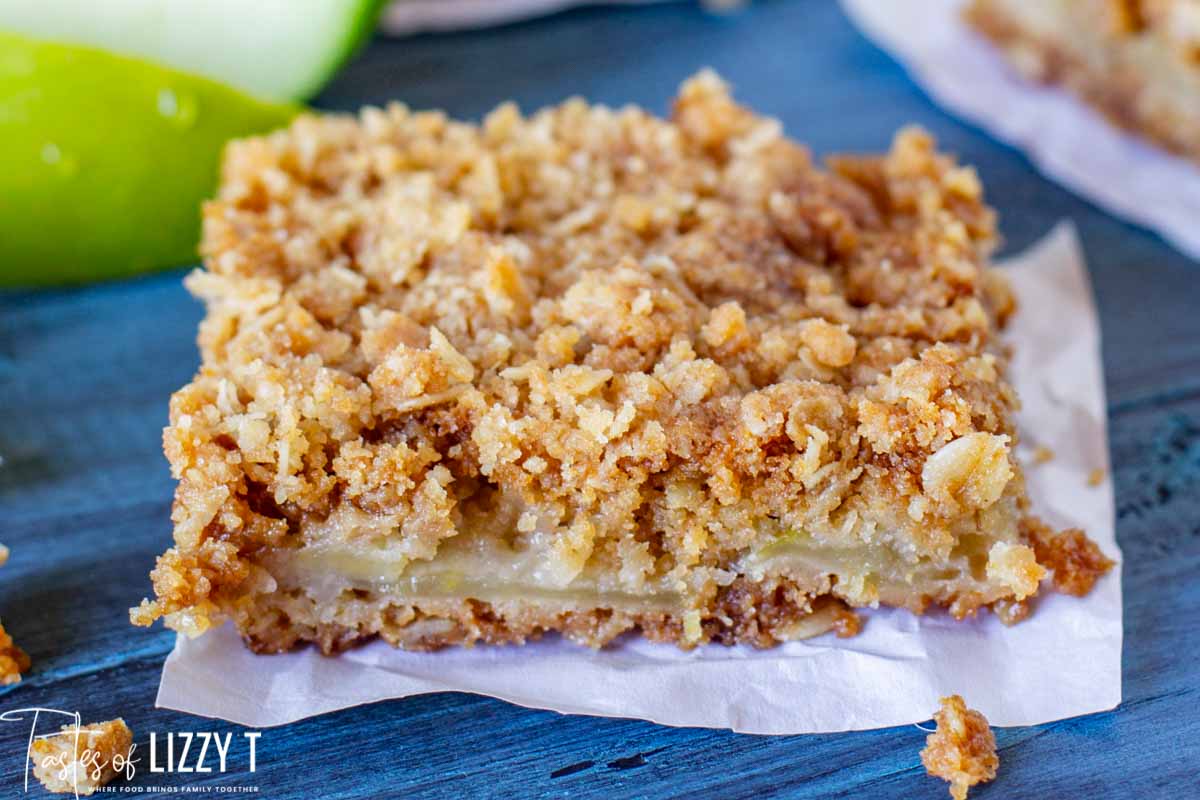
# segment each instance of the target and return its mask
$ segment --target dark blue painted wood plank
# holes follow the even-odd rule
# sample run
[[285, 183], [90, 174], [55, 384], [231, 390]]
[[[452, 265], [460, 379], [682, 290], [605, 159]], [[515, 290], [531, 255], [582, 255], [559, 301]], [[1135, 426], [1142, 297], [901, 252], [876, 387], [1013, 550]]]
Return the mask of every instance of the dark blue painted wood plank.
[[[734, 17], [712, 17], [686, 5], [583, 11], [481, 33], [375, 42], [319, 100], [324, 107], [345, 109], [394, 99], [474, 118], [509, 96], [530, 109], [574, 93], [614, 104], [637, 102], [662, 111], [678, 82], [703, 64], [717, 67], [747, 102], [778, 117], [817, 153], [884, 148], [896, 127], [914, 120], [933, 130], [946, 147], [979, 167], [1012, 249], [1024, 247], [1067, 216], [1079, 224], [1101, 309], [1120, 540], [1125, 552], [1125, 703], [1115, 712], [1033, 728], [1000, 731], [1002, 777], [972, 797], [1182, 797], [1195, 790], [1200, 728], [1193, 711], [1200, 689], [1200, 673], [1188, 660], [1200, 646], [1200, 411], [1200, 268], [1146, 232], [1118, 221], [1038, 177], [1024, 157], [940, 112], [886, 56], [863, 41], [828, 0], [761, 3]], [[196, 368], [194, 337], [200, 311], [173, 273], [104, 286], [48, 292], [0, 294], [0, 506], [0, 540], [13, 547], [13, 559], [0, 574], [0, 617], [35, 659], [34, 671], [20, 687], [0, 693], [0, 710], [36, 705], [79, 710], [91, 719], [126, 716], [144, 753], [149, 732], [239, 728], [152, 709], [159, 668], [172, 637], [128, 626], [124, 611], [148, 591], [147, 570], [170, 536], [171, 481], [158, 445], [168, 397]], [[915, 756], [925, 734], [913, 728], [828, 736], [761, 738], [716, 731], [668, 729], [642, 722], [558, 716], [464, 695], [439, 695], [354, 709], [262, 733], [258, 772], [204, 778], [140, 776], [136, 785], [260, 785], [264, 797], [560, 797], [945, 797], [944, 784], [925, 777]], [[18, 789], [24, 730], [0, 722], [0, 797]]]

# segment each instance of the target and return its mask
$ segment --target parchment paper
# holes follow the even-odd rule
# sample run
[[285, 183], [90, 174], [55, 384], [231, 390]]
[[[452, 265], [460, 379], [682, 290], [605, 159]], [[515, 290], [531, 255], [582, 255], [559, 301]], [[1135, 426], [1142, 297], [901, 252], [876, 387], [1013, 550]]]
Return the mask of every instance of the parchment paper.
[[[959, 692], [997, 726], [1027, 725], [1114, 708], [1121, 700], [1122, 611], [1118, 568], [1084, 600], [1044, 592], [1028, 620], [1008, 629], [989, 613], [961, 624], [938, 612], [922, 617], [890, 609], [869, 610], [862, 634], [847, 641], [828, 635], [764, 651], [711, 645], [688, 653], [632, 638], [598, 653], [556, 638], [518, 648], [481, 646], [429, 654], [398, 652], [380, 641], [331, 659], [309, 650], [278, 656], [253, 656], [228, 626], [191, 641], [181, 636], [165, 663], [157, 705], [258, 727], [277, 725], [350, 706], [416, 694], [452, 690], [489, 695], [525, 706], [578, 714], [640, 718], [670, 725], [728, 728], [747, 733], [788, 734], [875, 728], [927, 720], [942, 695]], [[1104, 391], [1097, 320], [1081, 252], [1073, 227], [1063, 224], [1008, 266], [1021, 306], [1008, 335], [1017, 348], [1012, 375], [1025, 406], [1019, 419], [1026, 450], [1036, 444], [1050, 447], [1057, 457], [1038, 467], [1026, 460], [1028, 486], [1037, 512], [1053, 524], [1082, 526], [1113, 558], [1119, 558], [1114, 535], [1114, 502], [1110, 481], [1089, 488], [1086, 478], [1094, 468], [1108, 471]]]
[[958, 17], [965, 0], [841, 0], [844, 9], [866, 35], [897, 58], [934, 99], [953, 113], [966, 117], [1000, 139], [1023, 150], [1045, 175], [1109, 212], [1152, 229], [1191, 257], [1200, 259], [1200, 166], [1172, 155], [1120, 129], [1065, 90], [1033, 84], [1018, 77], [986, 39], [970, 30]]

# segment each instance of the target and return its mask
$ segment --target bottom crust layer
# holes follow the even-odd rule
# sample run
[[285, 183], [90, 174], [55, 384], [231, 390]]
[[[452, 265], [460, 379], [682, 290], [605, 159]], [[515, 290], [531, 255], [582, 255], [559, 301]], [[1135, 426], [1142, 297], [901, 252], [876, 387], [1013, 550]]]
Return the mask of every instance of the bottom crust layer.
[[429, 601], [414, 605], [362, 590], [348, 590], [333, 604], [319, 604], [301, 589], [280, 590], [257, 598], [234, 617], [249, 648], [258, 653], [281, 653], [312, 642], [325, 654], [333, 654], [378, 637], [399, 648], [422, 651], [472, 644], [522, 644], [554, 631], [579, 644], [599, 648], [626, 632], [637, 631], [650, 640], [689, 648], [703, 643], [744, 644], [764, 648], [833, 631], [841, 638], [857, 634], [861, 619], [840, 600], [829, 595], [811, 596], [790, 579], [783, 578], [756, 583], [740, 579], [721, 590], [712, 606], [700, 613], [634, 612], [606, 608], [575, 610], [528, 602], [489, 603], [470, 599]]

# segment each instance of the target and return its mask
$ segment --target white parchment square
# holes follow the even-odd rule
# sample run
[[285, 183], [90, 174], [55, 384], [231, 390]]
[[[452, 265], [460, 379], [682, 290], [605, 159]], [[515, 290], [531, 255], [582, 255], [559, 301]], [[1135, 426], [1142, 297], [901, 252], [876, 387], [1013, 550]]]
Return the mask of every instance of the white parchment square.
[[[377, 642], [330, 659], [310, 649], [284, 655], [256, 656], [245, 649], [229, 625], [192, 641], [181, 636], [165, 663], [157, 701], [160, 706], [261, 728], [360, 704], [430, 692], [461, 691], [492, 696], [525, 706], [568, 713], [645, 719], [669, 725], [727, 728], [746, 733], [789, 734], [876, 728], [928, 720], [942, 695], [959, 692], [997, 726], [1027, 725], [1114, 708], [1121, 700], [1122, 608], [1118, 568], [1082, 600], [1045, 591], [1028, 620], [1008, 629], [989, 613], [961, 624], [940, 613], [919, 617], [892, 608], [868, 611], [861, 635], [842, 641], [831, 634], [769, 650], [711, 645], [690, 652], [633, 638], [597, 652], [556, 638], [523, 646], [454, 648], [435, 653], [407, 653]], [[1056, 452], [1053, 462], [1027, 468], [1027, 483], [1037, 511], [1054, 524], [1083, 526], [1109, 556], [1119, 558], [1114, 532], [1114, 505], [1111, 481], [1088, 487], [1089, 472], [1108, 468], [1104, 390], [1097, 319], [1081, 251], [1073, 227], [1062, 223], [1041, 242], [1007, 264], [1021, 306], [1006, 337], [1017, 347], [1011, 377], [1025, 405], [1018, 419], [1027, 449], [1036, 443]]]

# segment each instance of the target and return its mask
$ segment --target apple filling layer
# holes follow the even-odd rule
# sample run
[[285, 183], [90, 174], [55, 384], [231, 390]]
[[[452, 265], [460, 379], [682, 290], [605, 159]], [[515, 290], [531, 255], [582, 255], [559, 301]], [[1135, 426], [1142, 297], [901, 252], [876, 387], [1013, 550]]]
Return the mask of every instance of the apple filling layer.
[[319, 601], [336, 599], [347, 588], [371, 591], [405, 603], [417, 604], [450, 599], [476, 600], [489, 603], [522, 601], [551, 604], [578, 610], [601, 608], [638, 611], [644, 609], [679, 611], [684, 607], [684, 596], [664, 581], [653, 582], [636, 589], [623, 588], [607, 576], [586, 571], [563, 585], [551, 577], [553, 570], [543, 558], [527, 553], [517, 553], [501, 544], [472, 547], [451, 547], [447, 542], [446, 551], [430, 561], [406, 562], [381, 558], [360, 550], [326, 549], [276, 550], [264, 559], [269, 571], [285, 586], [303, 586]]
[[[1003, 558], [1017, 547], [1014, 516], [1011, 542], [965, 533], [948, 557], [906, 559], [888, 545], [829, 545], [806, 533], [782, 531], [759, 534], [767, 543], [747, 551], [726, 569], [694, 569], [683, 576], [673, 573], [637, 580], [624, 579], [621, 571], [586, 562], [580, 569], [565, 565], [550, 536], [534, 536], [517, 545], [494, 535], [464, 532], [443, 541], [432, 560], [411, 560], [372, 546], [343, 544], [272, 549], [260, 561], [281, 587], [303, 587], [316, 604], [335, 603], [348, 589], [369, 592], [397, 603], [418, 605], [449, 600], [471, 600], [494, 604], [522, 602], [578, 611], [601, 609], [632, 612], [657, 611], [680, 616], [704, 603], [709, 580], [727, 585], [738, 578], [756, 585], [785, 576], [810, 595], [831, 593], [855, 606], [886, 604], [922, 610], [929, 601], [967, 594], [983, 602], [1031, 591], [1028, 581], [1018, 576], [1015, 582], [1003, 571]], [[758, 526], [764, 531], [779, 527], [769, 519]]]

